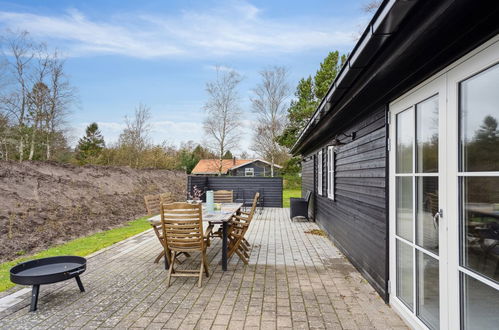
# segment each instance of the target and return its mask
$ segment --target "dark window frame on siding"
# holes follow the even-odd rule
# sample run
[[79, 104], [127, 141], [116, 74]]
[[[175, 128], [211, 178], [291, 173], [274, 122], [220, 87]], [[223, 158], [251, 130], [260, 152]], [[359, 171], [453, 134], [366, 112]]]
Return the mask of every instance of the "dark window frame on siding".
[[327, 181], [326, 179], [327, 185], [327, 197], [332, 200], [335, 200], [335, 147], [333, 146], [328, 146], [327, 149], [327, 175]]

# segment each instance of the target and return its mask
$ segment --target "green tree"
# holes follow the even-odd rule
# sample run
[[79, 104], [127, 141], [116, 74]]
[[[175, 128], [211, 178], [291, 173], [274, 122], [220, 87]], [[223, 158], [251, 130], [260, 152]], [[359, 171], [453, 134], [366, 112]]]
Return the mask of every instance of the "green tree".
[[301, 130], [306, 124], [316, 108], [317, 104], [314, 92], [314, 86], [312, 78], [310, 76], [306, 79], [301, 79], [298, 84], [295, 93], [296, 100], [291, 101], [287, 114], [288, 122], [283, 132], [278, 138], [278, 143], [289, 148], [293, 146]]
[[465, 155], [464, 160], [466, 163], [467, 171], [492, 171], [497, 170], [497, 165], [499, 162], [499, 139], [498, 120], [488, 114], [483, 120], [483, 122], [475, 132], [474, 137], [470, 140], [465, 142]]
[[330, 52], [321, 64], [319, 70], [318, 69], [314, 78], [314, 90], [316, 101], [320, 102], [326, 95], [330, 86], [337, 75], [342, 66], [346, 59], [345, 55], [340, 56], [338, 51]]
[[198, 144], [194, 149], [192, 141], [190, 141], [187, 143], [182, 145], [179, 151], [180, 168], [186, 171], [187, 174], [190, 174], [198, 162], [202, 159], [208, 159], [215, 158], [214, 154], [205, 148]]
[[338, 51], [334, 51], [329, 53], [321, 64], [314, 77], [309, 77], [305, 79], [301, 79], [298, 84], [295, 93], [296, 99], [291, 102], [287, 113], [288, 122], [282, 134], [276, 140], [283, 146], [290, 148], [294, 145], [300, 133], [303, 129], [321, 101], [326, 95], [330, 86], [336, 77], [346, 60], [346, 55], [340, 55]]
[[233, 155], [230, 150], [226, 150], [228, 151], [223, 155], [223, 159], [233, 159]]
[[97, 123], [93, 122], [86, 129], [86, 134], [84, 137], [80, 138], [77, 146], [77, 150], [76, 157], [79, 162], [83, 164], [88, 162], [87, 161], [91, 158], [97, 157], [105, 146], [104, 139], [98, 127]]

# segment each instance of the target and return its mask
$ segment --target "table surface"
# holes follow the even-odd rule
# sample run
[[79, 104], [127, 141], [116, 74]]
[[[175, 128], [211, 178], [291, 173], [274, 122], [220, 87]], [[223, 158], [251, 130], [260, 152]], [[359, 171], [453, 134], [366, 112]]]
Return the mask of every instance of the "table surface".
[[[224, 222], [229, 221], [234, 214], [243, 206], [243, 203], [221, 203], [221, 210], [215, 211], [210, 211], [212, 212], [207, 211], [205, 202], [203, 206], [202, 220], [207, 222], [216, 223], [220, 223]], [[158, 223], [162, 220], [160, 215], [156, 215], [147, 219], [152, 223]]]

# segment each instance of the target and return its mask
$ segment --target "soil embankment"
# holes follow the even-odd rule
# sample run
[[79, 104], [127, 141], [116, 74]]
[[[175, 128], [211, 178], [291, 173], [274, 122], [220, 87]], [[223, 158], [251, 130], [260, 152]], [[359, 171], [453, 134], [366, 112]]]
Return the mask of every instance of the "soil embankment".
[[145, 214], [143, 195], [171, 191], [178, 199], [185, 198], [186, 178], [185, 173], [163, 170], [137, 170], [126, 167], [72, 166], [74, 165], [42, 162], [0, 162], [0, 262], [12, 259], [22, 254], [31, 253], [44, 248], [95, 232], [115, 227]]

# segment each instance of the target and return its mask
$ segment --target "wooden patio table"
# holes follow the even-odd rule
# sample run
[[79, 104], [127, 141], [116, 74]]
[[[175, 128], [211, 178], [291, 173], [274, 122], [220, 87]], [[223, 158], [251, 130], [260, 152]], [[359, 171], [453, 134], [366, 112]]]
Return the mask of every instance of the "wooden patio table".
[[[228, 225], [232, 217], [240, 212], [241, 207], [243, 207], [243, 203], [221, 203], [221, 210], [213, 211], [208, 211], [205, 203], [203, 203], [202, 208], [202, 217], [204, 222], [208, 222], [210, 224], [218, 224], [222, 225], [222, 270], [225, 271], [227, 270], [228, 237]], [[160, 214], [155, 216], [151, 217], [147, 220], [153, 224], [161, 224], [161, 218]]]

